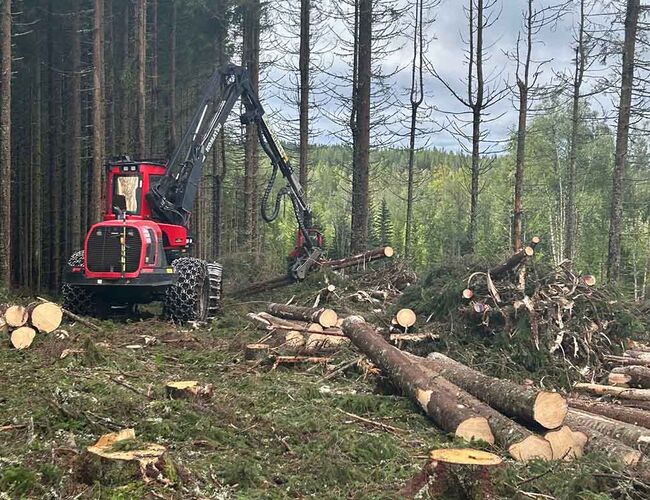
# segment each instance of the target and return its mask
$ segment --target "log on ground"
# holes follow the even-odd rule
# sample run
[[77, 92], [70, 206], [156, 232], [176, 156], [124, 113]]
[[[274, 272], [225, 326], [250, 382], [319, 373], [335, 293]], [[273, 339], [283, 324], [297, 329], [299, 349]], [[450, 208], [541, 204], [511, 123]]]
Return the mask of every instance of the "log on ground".
[[645, 428], [581, 410], [573, 408], [569, 410], [566, 420], [566, 424], [575, 430], [592, 429], [600, 433], [610, 437], [624, 444], [633, 448], [644, 447], [650, 442], [650, 430]]
[[611, 365], [620, 366], [650, 366], [650, 361], [634, 358], [624, 356], [608, 355], [604, 355], [602, 359]]
[[641, 459], [643, 455], [640, 451], [623, 443], [616, 439], [608, 436], [599, 432], [595, 429], [590, 427], [572, 426], [573, 432], [579, 432], [587, 436], [588, 440], [584, 447], [584, 453], [599, 453], [618, 460], [627, 465], [636, 465]]
[[538, 424], [548, 429], [554, 429], [561, 426], [568, 411], [568, 405], [565, 398], [557, 393], [523, 387], [510, 381], [487, 376], [440, 353], [431, 353], [423, 362], [446, 378], [450, 381], [505, 415], [533, 424]]
[[584, 448], [588, 441], [588, 436], [582, 432], [573, 430], [568, 426], [564, 425], [559, 430], [550, 431], [545, 434], [545, 439], [550, 443], [554, 460], [571, 460], [583, 456]]
[[29, 327], [20, 327], [13, 331], [10, 339], [12, 344], [16, 349], [21, 350], [26, 349], [31, 346], [36, 336], [36, 331]]
[[364, 265], [372, 261], [378, 260], [380, 259], [393, 257], [394, 251], [392, 247], [387, 246], [371, 250], [360, 254], [336, 260], [325, 261], [321, 266], [327, 268], [334, 270], [338, 270], [359, 265]]
[[650, 367], [635, 365], [632, 366], [618, 367], [612, 369], [608, 382], [610, 385], [619, 384], [625, 384], [630, 387], [650, 389]]
[[359, 350], [375, 364], [407, 395], [419, 405], [438, 427], [467, 440], [477, 439], [493, 444], [494, 438], [487, 419], [474, 410], [458, 402], [458, 394], [461, 390], [441, 377], [430, 377], [424, 369], [412, 363], [403, 352], [391, 345], [360, 317], [350, 316], [343, 323], [343, 330]]
[[650, 411], [636, 408], [630, 408], [617, 403], [600, 402], [588, 399], [576, 398], [571, 398], [569, 402], [570, 407], [606, 417], [616, 420], [650, 429]]
[[579, 383], [574, 386], [575, 390], [589, 394], [599, 396], [610, 396], [622, 399], [645, 401], [650, 401], [650, 389], [641, 389], [618, 387], [597, 384], [585, 383]]
[[5, 310], [4, 317], [6, 322], [8, 326], [12, 328], [16, 328], [21, 327], [27, 324], [29, 317], [27, 308], [23, 306], [19, 305], [12, 305]]
[[283, 319], [304, 321], [319, 324], [325, 328], [335, 327], [338, 320], [338, 315], [334, 310], [326, 308], [313, 308], [272, 303], [267, 306], [268, 313]]
[[61, 307], [54, 303], [50, 302], [40, 303], [31, 309], [30, 318], [31, 325], [37, 329], [40, 333], [50, 333], [56, 330], [61, 324], [63, 317], [63, 312]]
[[489, 273], [492, 278], [498, 278], [510, 271], [514, 269], [526, 259], [534, 255], [534, 246], [527, 246], [514, 254], [503, 263], [489, 270]]

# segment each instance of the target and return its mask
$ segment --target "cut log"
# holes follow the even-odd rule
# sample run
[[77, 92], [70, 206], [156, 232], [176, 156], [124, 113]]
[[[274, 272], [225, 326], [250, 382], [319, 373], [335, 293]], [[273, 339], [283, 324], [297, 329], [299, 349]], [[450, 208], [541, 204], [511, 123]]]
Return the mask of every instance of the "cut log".
[[36, 336], [36, 331], [29, 327], [21, 327], [14, 330], [11, 334], [11, 342], [14, 347], [19, 350], [25, 349], [31, 346]]
[[390, 344], [360, 317], [350, 316], [343, 323], [343, 330], [359, 350], [375, 364], [407, 395], [420, 405], [427, 415], [442, 429], [466, 440], [478, 439], [489, 443], [494, 443], [494, 438], [487, 419], [472, 409], [458, 402], [459, 389], [441, 377], [430, 377], [424, 369], [412, 363], [404, 353]]
[[569, 402], [570, 407], [624, 422], [650, 429], [650, 411], [636, 408], [630, 408], [617, 403], [612, 403], [600, 402], [587, 399], [571, 398]]
[[595, 276], [591, 275], [585, 275], [581, 277], [581, 280], [585, 285], [590, 287], [595, 286], [596, 282], [596, 280]]
[[526, 259], [534, 255], [534, 246], [526, 246], [518, 252], [514, 254], [507, 260], [503, 263], [489, 270], [489, 275], [493, 278], [498, 278], [502, 276], [508, 272], [513, 270]]
[[574, 432], [581, 433], [587, 437], [587, 441], [583, 448], [585, 453], [599, 453], [608, 457], [618, 460], [627, 465], [636, 465], [641, 459], [643, 455], [640, 451], [621, 442], [615, 439], [603, 434], [592, 428], [579, 426], [573, 428]]
[[473, 291], [471, 289], [467, 288], [464, 291], [463, 289], [462, 296], [463, 298], [468, 300], [472, 298], [474, 295]]
[[137, 480], [162, 480], [167, 484], [175, 482], [177, 475], [176, 469], [164, 446], [152, 443], [138, 443], [135, 438], [135, 433], [133, 429], [126, 429], [119, 432], [105, 435], [100, 438], [95, 445], [89, 446], [80, 458], [79, 477], [85, 484], [93, 484], [97, 482], [113, 485], [118, 484], [124, 484]]
[[372, 261], [378, 260], [380, 259], [393, 257], [394, 251], [392, 247], [386, 246], [387, 247], [382, 247], [349, 257], [341, 259], [327, 261], [322, 264], [322, 267], [328, 268], [334, 270], [342, 269], [359, 265], [364, 265]]
[[625, 358], [626, 357], [642, 360], [645, 361], [650, 361], [650, 352], [634, 350], [627, 350], [624, 354]]
[[28, 311], [24, 306], [18, 305], [13, 305], [8, 307], [4, 314], [5, 320], [8, 326], [12, 328], [17, 328], [26, 325], [29, 318]]
[[[99, 327], [90, 321], [67, 310], [61, 307], [63, 314], [73, 320], [76, 321], [89, 328], [96, 331], [100, 331]], [[48, 303], [48, 300], [41, 297], [35, 297], [40, 301], [44, 303]]]
[[283, 344], [287, 347], [294, 350], [301, 350], [305, 345], [305, 340], [304, 335], [300, 332], [293, 330], [291, 330], [285, 333]]
[[562, 425], [568, 410], [568, 406], [564, 397], [557, 393], [523, 387], [510, 381], [487, 376], [440, 353], [431, 353], [423, 362], [450, 381], [505, 415], [533, 424], [538, 424], [547, 429], [554, 429]]
[[60, 306], [51, 302], [37, 304], [31, 311], [30, 320], [32, 326], [42, 333], [50, 333], [57, 329], [61, 324], [63, 317], [63, 312]]
[[545, 439], [550, 443], [553, 454], [553, 460], [564, 460], [569, 461], [582, 456], [584, 448], [588, 440], [588, 436], [582, 432], [578, 431], [574, 431], [568, 426], [564, 425], [559, 429], [555, 431], [550, 431], [545, 434]]
[[650, 366], [650, 362], [642, 359], [633, 358], [624, 356], [608, 355], [603, 355], [603, 360], [612, 365], [627, 366]]
[[645, 344], [638, 341], [632, 340], [628, 340], [627, 347], [628, 349], [640, 351], [650, 352], [650, 345]]
[[619, 367], [614, 368], [610, 374], [608, 382], [613, 385], [612, 378], [615, 374], [614, 381], [620, 383], [625, 384], [631, 387], [640, 388], [650, 388], [650, 367], [631, 365], [633, 366]]
[[[512, 457], [519, 461], [526, 461], [534, 459], [552, 460], [552, 449], [549, 442], [520, 425], [511, 420], [494, 409], [451, 383], [455, 390], [454, 395], [458, 404], [472, 409], [487, 419], [497, 444], [507, 450]], [[442, 379], [449, 383], [444, 377], [424, 364], [414, 363], [425, 371], [429, 380]]]
[[276, 277], [268, 280], [251, 284], [243, 288], [237, 290], [232, 293], [232, 297], [241, 297], [275, 289], [290, 285], [296, 281], [287, 275]]
[[305, 321], [315, 323], [319, 323], [322, 327], [327, 328], [336, 326], [338, 319], [338, 315], [334, 310], [325, 308], [312, 308], [272, 303], [267, 306], [267, 311], [273, 315], [284, 319]]
[[257, 343], [246, 344], [244, 352], [244, 356], [246, 360], [264, 360], [268, 358], [270, 353], [270, 346], [265, 344]]
[[639, 389], [631, 388], [615, 387], [597, 384], [585, 383], [579, 383], [574, 386], [575, 390], [586, 393], [599, 396], [605, 395], [625, 399], [644, 401], [650, 401], [650, 389]]
[[607, 383], [611, 386], [622, 387], [629, 387], [628, 382], [630, 381], [630, 377], [627, 375], [619, 373], [613, 373], [613, 372], [608, 375]]
[[575, 430], [593, 429], [622, 443], [633, 448], [644, 447], [650, 442], [650, 430], [642, 427], [612, 419], [603, 416], [572, 408], [570, 409], [566, 419], [566, 424]]
[[0, 335], [6, 335], [9, 333], [9, 329], [5, 319], [4, 320], [4, 315], [0, 315]]
[[165, 388], [167, 397], [171, 399], [190, 399], [203, 398], [208, 399], [213, 396], [213, 389], [212, 384], [202, 385], [197, 381], [172, 381], [166, 383]]
[[336, 336], [324, 335], [321, 333], [313, 333], [308, 336], [304, 346], [305, 352], [312, 354], [319, 352], [329, 352], [340, 349], [342, 347], [349, 344], [350, 340], [344, 336]]
[[398, 311], [395, 317], [396, 324], [405, 329], [412, 327], [417, 321], [417, 317], [413, 310], [407, 308], [403, 308]]

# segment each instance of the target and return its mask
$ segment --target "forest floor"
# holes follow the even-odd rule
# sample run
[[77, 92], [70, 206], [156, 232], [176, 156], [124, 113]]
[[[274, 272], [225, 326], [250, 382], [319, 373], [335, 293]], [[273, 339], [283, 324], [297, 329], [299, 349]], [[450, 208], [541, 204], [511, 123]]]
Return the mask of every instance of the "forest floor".
[[[0, 352], [0, 498], [397, 498], [406, 481], [423, 469], [430, 449], [454, 445], [453, 440], [437, 429], [410, 400], [381, 385], [377, 376], [356, 369], [324, 382], [322, 365], [271, 368], [243, 360], [243, 346], [264, 336], [246, 317], [246, 312], [262, 310], [263, 302], [235, 302], [227, 299], [221, 318], [201, 328], [180, 328], [152, 317], [98, 322], [102, 331], [93, 332], [78, 324], [67, 324], [54, 334], [40, 336], [29, 350], [18, 352], [3, 340]], [[510, 462], [495, 470], [492, 482], [496, 498], [643, 498], [636, 479], [606, 457], [591, 455], [570, 463]], [[84, 484], [79, 452], [108, 432], [133, 427], [139, 440], [165, 445], [181, 473], [173, 485], [120, 478], [113, 484]], [[196, 380], [214, 385], [214, 397], [207, 401], [166, 399], [164, 385], [171, 380]], [[313, 299], [316, 288], [307, 282], [272, 295], [278, 301], [296, 294]], [[350, 347], [337, 352], [334, 363], [341, 363], [359, 356]], [[347, 414], [361, 416], [376, 423], [367, 424]], [[458, 498], [469, 498], [459, 491]]]

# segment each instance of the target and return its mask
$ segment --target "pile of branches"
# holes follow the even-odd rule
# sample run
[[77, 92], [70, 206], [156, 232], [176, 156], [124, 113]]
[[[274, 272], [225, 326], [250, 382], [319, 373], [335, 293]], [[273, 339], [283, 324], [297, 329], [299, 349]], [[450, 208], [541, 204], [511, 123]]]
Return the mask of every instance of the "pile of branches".
[[465, 262], [444, 277], [444, 271], [437, 271], [425, 279], [424, 286], [405, 295], [402, 302], [413, 304], [417, 312], [427, 315], [428, 319], [445, 324], [447, 328], [439, 328], [454, 337], [454, 341], [469, 342], [480, 340], [489, 347], [504, 350], [513, 362], [533, 371], [553, 365], [562, 365], [563, 382], [568, 383], [575, 379], [596, 376], [602, 371], [604, 356], [619, 352], [625, 339], [635, 335], [645, 327], [636, 313], [636, 306], [627, 302], [614, 292], [597, 286], [595, 276], [574, 274], [568, 262], [555, 267], [540, 259], [534, 259], [539, 238], [534, 238], [529, 245], [499, 264]]

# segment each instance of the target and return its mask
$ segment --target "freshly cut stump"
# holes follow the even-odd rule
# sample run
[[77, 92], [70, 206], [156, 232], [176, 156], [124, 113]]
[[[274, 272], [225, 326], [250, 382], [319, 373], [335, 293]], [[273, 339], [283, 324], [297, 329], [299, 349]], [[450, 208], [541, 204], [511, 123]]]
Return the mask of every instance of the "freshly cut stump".
[[580, 431], [573, 431], [570, 427], [566, 425], [555, 431], [550, 431], [545, 434], [545, 439], [550, 443], [553, 454], [553, 460], [564, 460], [569, 461], [582, 456], [584, 447], [588, 440], [588, 436]]
[[430, 451], [429, 456], [431, 460], [453, 464], [472, 465], [498, 465], [504, 462], [498, 455], [480, 450], [465, 448], [454, 449], [450, 448], [448, 449], [439, 449]]
[[171, 382], [167, 382], [165, 387], [167, 396], [171, 399], [188, 399], [203, 398], [207, 399], [213, 397], [213, 389], [212, 384], [202, 385], [197, 381], [173, 381]]
[[7, 308], [5, 312], [5, 321], [9, 327], [16, 328], [24, 326], [28, 322], [29, 317], [27, 309], [23, 306], [18, 305], [14, 305]]
[[487, 376], [440, 353], [430, 353], [426, 359], [414, 358], [413, 362], [418, 363], [422, 362], [454, 384], [458, 386], [503, 414], [533, 424], [538, 424], [547, 429], [556, 429], [562, 425], [567, 414], [568, 406], [566, 399], [558, 393], [526, 388], [507, 380]]
[[399, 310], [396, 315], [395, 318], [396, 323], [403, 328], [409, 328], [415, 324], [417, 319], [415, 312], [413, 310], [406, 308]]
[[270, 346], [265, 344], [257, 343], [253, 343], [251, 344], [247, 344], [244, 351], [244, 356], [246, 360], [265, 360], [269, 357], [270, 353]]
[[51, 302], [48, 302], [37, 305], [31, 312], [31, 324], [39, 331], [43, 333], [50, 333], [56, 330], [61, 324], [63, 317], [63, 312], [60, 306]]
[[11, 334], [11, 342], [14, 347], [19, 350], [25, 349], [31, 346], [36, 336], [36, 331], [29, 327], [21, 327], [14, 330]]
[[102, 436], [94, 445], [87, 447], [85, 451], [80, 458], [79, 467], [79, 475], [81, 480], [87, 484], [98, 482], [109, 485], [124, 484], [137, 480], [163, 480], [167, 482], [175, 482], [178, 476], [175, 465], [170, 458], [165, 447], [161, 445], [152, 443], [140, 443], [136, 441], [134, 429], [127, 429]]

